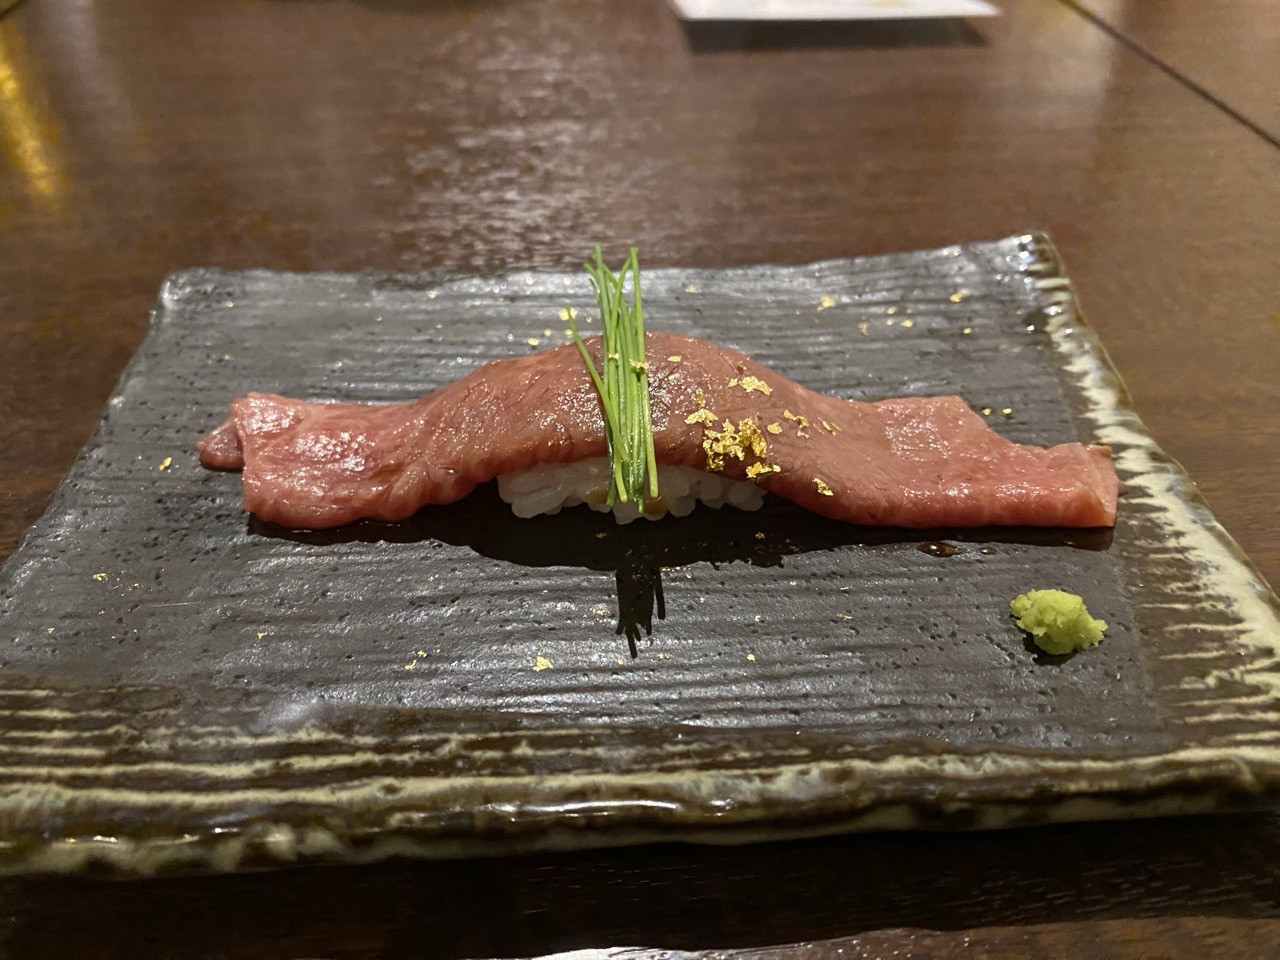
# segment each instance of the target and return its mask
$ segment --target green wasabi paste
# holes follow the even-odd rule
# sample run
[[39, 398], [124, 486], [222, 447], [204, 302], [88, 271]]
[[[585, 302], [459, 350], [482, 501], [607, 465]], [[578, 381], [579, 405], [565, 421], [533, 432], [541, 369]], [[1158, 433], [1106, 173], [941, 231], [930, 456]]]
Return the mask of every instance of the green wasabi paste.
[[1091, 618], [1081, 596], [1054, 589], [1029, 591], [1012, 600], [1009, 607], [1017, 618], [1017, 626], [1030, 634], [1035, 644], [1047, 653], [1061, 655], [1099, 644], [1107, 625], [1104, 621]]

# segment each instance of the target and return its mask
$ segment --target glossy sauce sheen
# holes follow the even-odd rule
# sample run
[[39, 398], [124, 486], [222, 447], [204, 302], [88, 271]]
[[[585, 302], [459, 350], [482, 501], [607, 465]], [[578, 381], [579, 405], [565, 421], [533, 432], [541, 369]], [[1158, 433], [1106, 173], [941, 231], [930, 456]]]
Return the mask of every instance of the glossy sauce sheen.
[[[1047, 448], [1014, 444], [995, 433], [958, 397], [901, 398], [863, 404], [815, 393], [738, 353], [695, 338], [652, 332], [647, 337], [655, 447], [659, 463], [708, 468], [707, 433], [750, 425], [764, 442], [763, 454], [726, 455], [721, 473], [742, 480], [754, 463], [767, 469], [757, 479], [766, 490], [826, 517], [857, 524], [914, 528], [1001, 526], [1107, 527], [1114, 523], [1119, 485], [1106, 447], [1069, 443]], [[244, 470], [245, 510], [273, 523], [298, 528], [329, 528], [360, 519], [405, 520], [424, 505], [455, 502], [489, 479], [544, 463], [566, 463], [607, 454], [598, 399], [576, 347], [567, 346], [520, 358], [496, 361], [415, 403], [379, 406], [345, 403], [323, 404], [254, 393], [233, 402], [231, 418], [200, 442], [200, 457], [205, 466]], [[598, 359], [598, 340], [589, 344]]]

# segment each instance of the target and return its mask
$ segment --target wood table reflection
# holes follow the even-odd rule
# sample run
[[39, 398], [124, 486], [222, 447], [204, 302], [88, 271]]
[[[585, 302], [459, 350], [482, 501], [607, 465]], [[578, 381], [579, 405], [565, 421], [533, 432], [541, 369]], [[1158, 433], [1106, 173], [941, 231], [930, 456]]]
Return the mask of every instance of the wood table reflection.
[[[1280, 583], [1280, 149], [1275, 145], [1280, 65], [1264, 41], [1276, 20], [1267, 3], [1240, 6], [1227, 29], [1197, 31], [1208, 13], [1187, 0], [1161, 5], [1162, 22], [1102, 1], [1012, 0], [994, 21], [819, 26], [715, 24], [686, 30], [660, 0], [612, 4], [572, 0], [244, 0], [233, 5], [31, 0], [0, 17], [0, 499], [0, 557], [11, 554], [93, 429], [112, 386], [141, 337], [161, 279], [192, 264], [304, 270], [570, 267], [601, 237], [636, 241], [652, 266], [787, 263], [935, 246], [1044, 229], [1058, 242], [1085, 307], [1155, 437], [1191, 474], [1224, 525], [1273, 584]], [[727, 850], [671, 847], [461, 863], [415, 864], [112, 884], [47, 878], [0, 880], [0, 952], [16, 957], [529, 956], [592, 946], [744, 951], [814, 940], [791, 955], [964, 957], [1266, 957], [1280, 954], [1280, 817], [1258, 814], [992, 834], [852, 837]]]

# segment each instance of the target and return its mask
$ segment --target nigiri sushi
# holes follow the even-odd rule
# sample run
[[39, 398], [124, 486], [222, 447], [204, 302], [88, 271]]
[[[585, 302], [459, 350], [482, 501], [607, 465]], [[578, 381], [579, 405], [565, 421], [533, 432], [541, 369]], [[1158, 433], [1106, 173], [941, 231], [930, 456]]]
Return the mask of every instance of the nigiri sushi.
[[[1014, 443], [998, 435], [959, 397], [899, 398], [868, 404], [815, 393], [737, 351], [699, 339], [664, 332], [644, 333], [653, 444], [660, 490], [657, 500], [612, 503], [619, 520], [687, 513], [696, 501], [752, 509], [771, 493], [833, 520], [856, 524], [918, 528], [988, 526], [1106, 527], [1115, 523], [1119, 484], [1107, 447], [1072, 443], [1045, 448]], [[503, 496], [522, 517], [584, 502], [604, 509], [609, 485], [609, 455], [600, 395], [575, 344], [497, 361], [415, 402], [390, 405], [310, 402], [257, 392], [233, 401], [229, 418], [199, 442], [200, 461], [209, 467], [243, 471], [244, 507], [263, 520], [294, 528], [329, 528], [361, 519], [403, 521], [425, 505], [453, 503], [495, 477]], [[586, 354], [600, 362], [600, 338], [585, 340]]]

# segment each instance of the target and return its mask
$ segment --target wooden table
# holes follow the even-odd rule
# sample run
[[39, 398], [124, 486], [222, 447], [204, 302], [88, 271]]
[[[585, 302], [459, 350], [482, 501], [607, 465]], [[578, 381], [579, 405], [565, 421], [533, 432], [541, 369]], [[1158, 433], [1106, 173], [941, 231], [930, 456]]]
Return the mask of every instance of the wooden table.
[[[188, 265], [314, 269], [569, 266], [595, 238], [634, 238], [650, 265], [790, 262], [925, 247], [1044, 228], [1058, 241], [1083, 301], [1153, 433], [1195, 478], [1219, 517], [1272, 583], [1280, 583], [1280, 152], [1275, 141], [1280, 67], [1263, 41], [1275, 24], [1267, 2], [1241, 6], [1216, 33], [1193, 0], [1161, 4], [1163, 21], [1143, 20], [1134, 4], [1009, 0], [1004, 18], [967, 24], [886, 24], [823, 28], [723, 25], [684, 30], [660, 1], [348, 0], [206, 4], [32, 0], [0, 18], [0, 332], [0, 558], [12, 552], [92, 430], [111, 387], [140, 338], [161, 278]], [[969, 835], [867, 836], [733, 849], [675, 848], [108, 884], [47, 878], [0, 880], [0, 951], [15, 957], [529, 956], [583, 947], [747, 950], [821, 940], [788, 956], [1191, 958], [1280, 956], [1280, 816], [1250, 815]]]
[[1275, 56], [1280, 47], [1280, 18], [1270, 0], [1242, 0], [1225, 6], [1185, 3], [1155, 5], [1137, 0], [1066, 0], [1096, 23], [1182, 81], [1190, 89], [1213, 102], [1267, 140], [1280, 146], [1280, 98], [1275, 89]]

